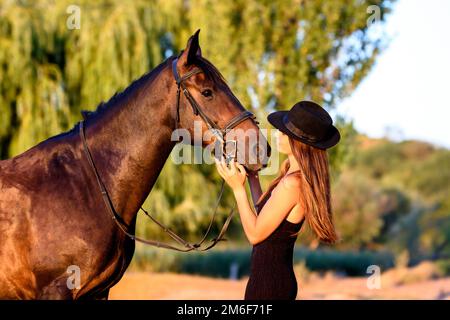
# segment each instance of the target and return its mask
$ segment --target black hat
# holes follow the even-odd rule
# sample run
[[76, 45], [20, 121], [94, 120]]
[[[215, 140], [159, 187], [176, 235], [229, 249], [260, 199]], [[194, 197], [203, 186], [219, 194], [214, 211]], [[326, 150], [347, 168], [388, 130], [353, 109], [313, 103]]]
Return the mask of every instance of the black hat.
[[277, 111], [268, 115], [267, 119], [272, 125], [287, 135], [306, 144], [322, 149], [327, 149], [337, 144], [340, 139], [340, 134], [337, 128], [332, 123], [332, 119], [326, 110], [319, 105], [311, 101], [300, 101], [293, 106], [290, 111]]

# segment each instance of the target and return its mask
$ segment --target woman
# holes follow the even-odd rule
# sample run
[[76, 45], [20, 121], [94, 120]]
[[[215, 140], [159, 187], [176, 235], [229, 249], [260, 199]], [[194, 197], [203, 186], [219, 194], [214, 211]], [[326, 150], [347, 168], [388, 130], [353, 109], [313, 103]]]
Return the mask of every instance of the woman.
[[251, 258], [251, 270], [245, 293], [245, 300], [275, 299], [295, 300], [297, 293], [297, 283], [293, 268], [293, 249], [299, 231], [305, 220], [320, 240], [327, 243], [335, 243], [337, 237], [333, 223], [330, 200], [329, 166], [326, 149], [336, 145], [340, 139], [339, 131], [333, 126], [331, 117], [322, 107], [312, 101], [301, 101], [293, 106], [290, 111], [278, 111], [270, 114], [267, 119], [277, 130], [277, 140], [278, 150], [289, 157], [282, 163], [279, 175], [271, 182], [266, 192], [262, 194], [257, 203], [255, 214], [249, 203], [245, 188], [246, 170], [240, 163], [232, 162], [229, 169], [224, 161], [216, 161], [218, 172], [232, 189], [237, 202], [239, 212], [244, 231], [253, 248]]

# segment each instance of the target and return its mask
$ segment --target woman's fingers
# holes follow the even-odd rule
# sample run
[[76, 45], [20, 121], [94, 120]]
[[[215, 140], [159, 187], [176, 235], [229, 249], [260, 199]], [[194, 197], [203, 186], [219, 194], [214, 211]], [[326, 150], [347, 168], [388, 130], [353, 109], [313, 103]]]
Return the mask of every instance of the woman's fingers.
[[236, 163], [235, 161], [231, 161], [230, 166], [229, 172], [233, 175], [236, 174]]
[[221, 158], [221, 164], [222, 168], [226, 175], [230, 175], [230, 173], [231, 173], [229, 168], [228, 167], [224, 158]]
[[[241, 164], [240, 164], [236, 161], [232, 161], [232, 167], [231, 169], [235, 175], [237, 173], [242, 173], [242, 170], [239, 168], [241, 167], [243, 168]], [[245, 168], [244, 171], [245, 173]]]
[[216, 159], [215, 160], [217, 169], [220, 175], [223, 177], [225, 176], [225, 173], [221, 162]]
[[218, 170], [220, 175], [225, 178], [228, 177], [238, 174], [246, 176], [247, 174], [245, 168], [239, 163], [235, 161], [231, 161], [228, 167], [225, 160], [226, 159], [222, 158], [220, 160], [214, 159]]
[[247, 175], [246, 171], [244, 167], [244, 166], [239, 163], [236, 163], [236, 165], [241, 174], [246, 175]]
[[225, 161], [224, 158], [222, 158], [219, 163], [220, 169], [222, 173], [224, 178], [227, 178], [232, 175], [232, 174]]

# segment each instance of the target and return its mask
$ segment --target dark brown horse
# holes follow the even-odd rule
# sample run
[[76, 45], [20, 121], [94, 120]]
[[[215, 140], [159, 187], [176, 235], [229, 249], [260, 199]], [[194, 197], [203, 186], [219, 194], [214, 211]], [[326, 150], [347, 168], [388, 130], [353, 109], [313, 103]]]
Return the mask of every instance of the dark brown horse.
[[[84, 153], [78, 124], [72, 130], [50, 138], [16, 157], [0, 162], [0, 299], [52, 299], [107, 298], [109, 289], [121, 279], [133, 256], [135, 243], [121, 232], [106, 210], [97, 182]], [[129, 232], [134, 234], [136, 217], [139, 208], [149, 194], [176, 142], [170, 138], [176, 124], [176, 107], [177, 88], [171, 68], [171, 63], [175, 57], [171, 57], [150, 72], [134, 82], [125, 90], [100, 106], [85, 118], [85, 131], [88, 144], [99, 173], [107, 189], [115, 209], [129, 227]], [[200, 68], [203, 72], [194, 75], [185, 81], [186, 86], [208, 115], [217, 125], [222, 126], [235, 116], [245, 110], [226, 84], [217, 69], [201, 55], [197, 32], [189, 40], [186, 48], [178, 58], [177, 69], [182, 76], [194, 68]], [[193, 132], [194, 120], [201, 121], [200, 117], [194, 114], [186, 98], [181, 94], [179, 126]], [[68, 287], [69, 266], [79, 266], [81, 279], [79, 288]], [[238, 124], [241, 130], [259, 130], [254, 120], [248, 119]], [[250, 170], [261, 169], [261, 161], [248, 161], [243, 164]], [[260, 139], [259, 144], [267, 154], [271, 151], [265, 139]], [[246, 159], [254, 159], [256, 155], [250, 148], [245, 148]], [[203, 131], [208, 129], [203, 122]]]

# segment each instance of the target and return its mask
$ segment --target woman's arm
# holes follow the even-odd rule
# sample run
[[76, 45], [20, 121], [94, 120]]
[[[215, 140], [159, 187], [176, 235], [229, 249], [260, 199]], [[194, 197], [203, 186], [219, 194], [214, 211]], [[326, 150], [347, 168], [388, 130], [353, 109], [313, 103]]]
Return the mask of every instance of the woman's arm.
[[299, 186], [297, 180], [293, 177], [287, 177], [282, 180], [272, 192], [271, 196], [265, 204], [258, 216], [254, 212], [249, 203], [244, 185], [246, 172], [242, 165], [232, 162], [230, 169], [222, 162], [216, 162], [218, 170], [221, 175], [232, 189], [237, 202], [242, 225], [247, 238], [252, 245], [260, 242], [267, 238], [279, 225], [286, 217], [294, 206], [298, 203], [299, 195]]
[[233, 188], [233, 192], [236, 200], [241, 221], [244, 231], [249, 242], [253, 244], [254, 240], [254, 236], [256, 229], [257, 217], [255, 213], [250, 206], [245, 189], [242, 185], [242, 187]]

